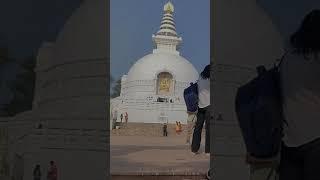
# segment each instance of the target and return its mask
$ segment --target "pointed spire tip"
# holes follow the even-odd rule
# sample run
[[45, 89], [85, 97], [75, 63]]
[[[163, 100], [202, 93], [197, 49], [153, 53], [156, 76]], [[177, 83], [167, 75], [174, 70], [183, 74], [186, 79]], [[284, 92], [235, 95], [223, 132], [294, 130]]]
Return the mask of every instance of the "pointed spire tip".
[[173, 13], [174, 11], [174, 6], [170, 0], [164, 5], [164, 11], [167, 12]]

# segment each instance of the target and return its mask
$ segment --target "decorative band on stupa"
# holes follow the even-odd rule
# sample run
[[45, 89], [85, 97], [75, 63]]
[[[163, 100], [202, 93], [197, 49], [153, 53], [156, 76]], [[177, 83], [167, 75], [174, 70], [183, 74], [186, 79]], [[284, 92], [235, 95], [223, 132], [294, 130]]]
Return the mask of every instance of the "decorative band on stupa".
[[161, 23], [160, 29], [157, 33], [157, 34], [162, 35], [173, 36], [177, 36], [175, 25], [174, 18], [173, 19], [174, 8], [173, 4], [169, 1], [164, 7], [164, 14]]

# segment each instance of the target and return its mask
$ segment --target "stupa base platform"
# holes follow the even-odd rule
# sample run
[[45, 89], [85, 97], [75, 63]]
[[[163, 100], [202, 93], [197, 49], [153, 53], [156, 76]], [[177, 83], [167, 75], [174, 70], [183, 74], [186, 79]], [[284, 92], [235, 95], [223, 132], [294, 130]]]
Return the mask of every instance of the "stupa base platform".
[[111, 136], [111, 141], [110, 145], [111, 153], [111, 163], [110, 161], [112, 179], [144, 179], [180, 179], [205, 179], [205, 177], [210, 165], [210, 157], [203, 152], [204, 150], [203, 142], [198, 154], [196, 155], [191, 152], [190, 145], [186, 145], [184, 136], [162, 137], [134, 136]]
[[[111, 135], [114, 136], [140, 136], [159, 137], [163, 137], [163, 124], [157, 123], [123, 123], [117, 122], [117, 125], [119, 129], [114, 129], [111, 131]], [[175, 124], [169, 124], [167, 125], [168, 137], [177, 136], [185, 137], [187, 132], [187, 126], [186, 124], [182, 124], [182, 132], [178, 133], [177, 134], [175, 130], [176, 126]], [[205, 129], [203, 129], [203, 134], [205, 133]]]
[[163, 175], [152, 176], [150, 175], [143, 176], [135, 175], [113, 175], [112, 178], [112, 180], [207, 180], [207, 179], [205, 175], [167, 175], [169, 176]]

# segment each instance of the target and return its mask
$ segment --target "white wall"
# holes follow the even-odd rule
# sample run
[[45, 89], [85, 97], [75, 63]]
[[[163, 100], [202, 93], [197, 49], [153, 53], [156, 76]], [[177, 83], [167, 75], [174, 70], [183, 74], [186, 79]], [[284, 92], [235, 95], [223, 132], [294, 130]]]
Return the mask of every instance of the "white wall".
[[[126, 111], [128, 114], [128, 122], [150, 123], [163, 123], [159, 118], [161, 112], [164, 112], [165, 116], [169, 117], [168, 118], [168, 122], [170, 123], [174, 123], [179, 120], [182, 124], [186, 124], [187, 122], [187, 116], [185, 104], [160, 103], [150, 103], [149, 105], [146, 103], [142, 103], [140, 104], [127, 104], [123, 106], [119, 106], [118, 109], [118, 121], [120, 121], [120, 114], [123, 113], [123, 115]], [[123, 123], [125, 121], [124, 117], [123, 119]]]

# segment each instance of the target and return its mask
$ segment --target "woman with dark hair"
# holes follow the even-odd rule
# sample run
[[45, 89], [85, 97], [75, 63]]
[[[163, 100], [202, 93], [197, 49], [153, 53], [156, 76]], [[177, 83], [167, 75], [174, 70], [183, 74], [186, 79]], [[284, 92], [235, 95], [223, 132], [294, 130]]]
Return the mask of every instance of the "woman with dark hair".
[[320, 160], [320, 84], [318, 79], [320, 75], [320, 10], [312, 10], [304, 19], [300, 27], [290, 38], [291, 49], [281, 65], [281, 77], [282, 87], [284, 116], [287, 122], [284, 128], [283, 148], [281, 153], [280, 172], [280, 180], [316, 180], [320, 179], [320, 168], [319, 164]]
[[198, 151], [200, 147], [201, 141], [201, 136], [204, 122], [205, 124], [206, 132], [205, 139], [206, 137], [205, 144], [205, 153], [208, 154], [210, 153], [210, 129], [209, 131], [210, 123], [209, 124], [210, 117], [210, 113], [209, 109], [210, 103], [210, 65], [207, 65], [202, 72], [201, 71], [200, 77], [197, 83], [198, 85], [198, 94], [199, 102], [197, 116], [197, 120], [195, 124], [193, 136], [192, 141], [191, 149], [193, 153], [198, 154]]

